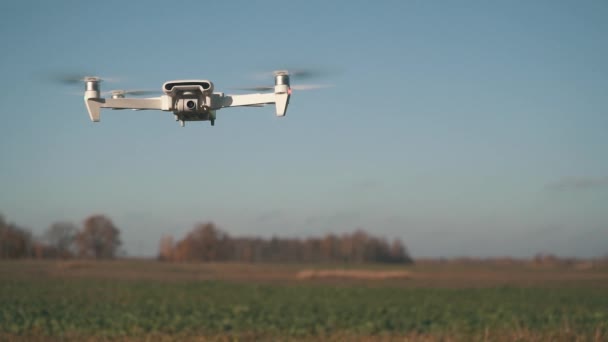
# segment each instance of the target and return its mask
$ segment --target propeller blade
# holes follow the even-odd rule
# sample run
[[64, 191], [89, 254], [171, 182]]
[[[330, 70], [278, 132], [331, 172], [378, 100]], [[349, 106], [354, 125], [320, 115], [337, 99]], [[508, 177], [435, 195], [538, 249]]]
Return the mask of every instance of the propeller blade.
[[281, 74], [285, 74], [289, 75], [292, 80], [304, 80], [326, 76], [329, 72], [320, 69], [304, 68], [284, 68], [286, 69], [281, 69], [270, 72], [260, 72], [255, 74], [257, 78], [262, 78], [266, 79]]
[[[324, 88], [333, 87], [333, 85], [313, 84], [295, 84], [297, 85], [292, 85], [289, 87], [293, 90], [297, 90], [302, 91], [320, 89]], [[269, 91], [274, 90], [274, 86], [257, 86], [253, 87], [248, 87], [230, 88], [230, 89], [246, 91]]]
[[321, 77], [326, 73], [324, 73], [319, 70], [297, 69], [288, 69], [287, 72], [290, 77], [294, 79], [301, 80], [309, 79], [314, 78]]
[[294, 85], [290, 87], [293, 90], [311, 90], [320, 89], [324, 88], [333, 87], [333, 85], [311, 84], [301, 84], [297, 85]]
[[274, 88], [274, 86], [255, 86], [251, 87], [243, 87], [229, 88], [234, 90], [251, 91], [266, 91], [273, 90]]
[[320, 76], [324, 74], [323, 72], [317, 70], [307, 69], [279, 69], [279, 70], [259, 72], [255, 74], [256, 78], [261, 79], [268, 79], [269, 77], [273, 77], [277, 75], [283, 75], [288, 74], [291, 78], [301, 80], [313, 78]]
[[45, 77], [52, 82], [67, 85], [75, 85], [84, 83], [86, 81], [94, 80], [100, 82], [116, 82], [120, 81], [116, 78], [110, 78], [95, 76], [93, 76], [90, 74], [71, 72], [57, 72], [59, 73], [54, 73]]

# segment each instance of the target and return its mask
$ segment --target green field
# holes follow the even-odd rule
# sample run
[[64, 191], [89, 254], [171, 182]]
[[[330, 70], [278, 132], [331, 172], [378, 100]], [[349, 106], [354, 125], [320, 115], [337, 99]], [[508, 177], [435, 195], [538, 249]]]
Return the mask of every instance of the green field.
[[[259, 339], [402, 340], [406, 339], [423, 340], [606, 340], [608, 336], [608, 294], [605, 270], [570, 271], [581, 276], [578, 280], [562, 268], [535, 270], [510, 268], [506, 270], [473, 266], [446, 267], [442, 269], [420, 266], [410, 267], [412, 278], [393, 281], [368, 281], [342, 279], [299, 281], [290, 276], [304, 266], [266, 265], [178, 265], [140, 261], [99, 263], [0, 262], [0, 340], [100, 340], [109, 339], [142, 340], [229, 339], [252, 340]], [[450, 283], [448, 278], [468, 272], [478, 275], [480, 282], [470, 279], [469, 286], [458, 282]], [[488, 284], [487, 279], [511, 271], [513, 282]], [[542, 285], [552, 275], [570, 281]], [[527, 273], [532, 281], [521, 283]]]

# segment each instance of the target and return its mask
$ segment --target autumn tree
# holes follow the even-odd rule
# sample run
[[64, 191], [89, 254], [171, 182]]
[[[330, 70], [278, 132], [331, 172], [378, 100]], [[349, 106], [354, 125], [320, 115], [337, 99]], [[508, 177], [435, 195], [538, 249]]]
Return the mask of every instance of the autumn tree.
[[82, 257], [93, 257], [97, 259], [108, 258], [114, 258], [121, 243], [119, 230], [110, 219], [103, 215], [93, 215], [84, 220], [82, 230], [78, 232], [75, 239], [79, 255]]
[[6, 222], [0, 214], [0, 258], [17, 258], [30, 257], [32, 254], [32, 237], [30, 232], [23, 228], [22, 228], [15, 224]]
[[232, 255], [230, 239], [225, 233], [221, 231], [211, 222], [198, 224], [185, 238], [176, 244], [174, 251], [176, 259], [181, 260], [216, 261], [228, 258]]
[[169, 235], [164, 235], [161, 239], [159, 246], [159, 252], [158, 259], [161, 260], [171, 260], [173, 259], [173, 255], [174, 245], [173, 237]]

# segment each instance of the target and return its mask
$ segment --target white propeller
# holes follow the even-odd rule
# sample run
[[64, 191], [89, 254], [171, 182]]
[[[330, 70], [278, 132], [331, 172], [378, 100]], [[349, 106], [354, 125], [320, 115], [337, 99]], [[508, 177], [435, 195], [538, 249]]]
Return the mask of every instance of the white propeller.
[[[261, 78], [268, 79], [275, 76], [282, 75], [289, 75], [291, 82], [290, 88], [293, 90], [312, 90], [324, 88], [333, 87], [333, 85], [325, 84], [299, 84], [298, 80], [317, 78], [325, 76], [328, 72], [323, 72], [319, 70], [303, 69], [282, 69], [269, 72], [264, 72], [256, 73], [256, 78]], [[252, 91], [270, 91], [274, 89], [274, 85], [259, 85], [261, 86], [241, 87], [230, 88], [235, 90]]]
[[93, 76], [89, 74], [79, 73], [68, 73], [62, 72], [53, 74], [49, 77], [51, 81], [67, 85], [72, 85], [81, 84], [87, 81], [109, 82], [112, 83], [121, 81], [117, 78], [111, 77], [107, 77]]

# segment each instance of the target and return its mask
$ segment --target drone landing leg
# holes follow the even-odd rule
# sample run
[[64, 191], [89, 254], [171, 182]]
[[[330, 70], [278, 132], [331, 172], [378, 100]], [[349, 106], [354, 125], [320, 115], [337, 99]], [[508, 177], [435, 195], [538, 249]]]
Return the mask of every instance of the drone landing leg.
[[180, 120], [180, 125], [181, 127], [185, 127], [185, 121], [184, 120]]

